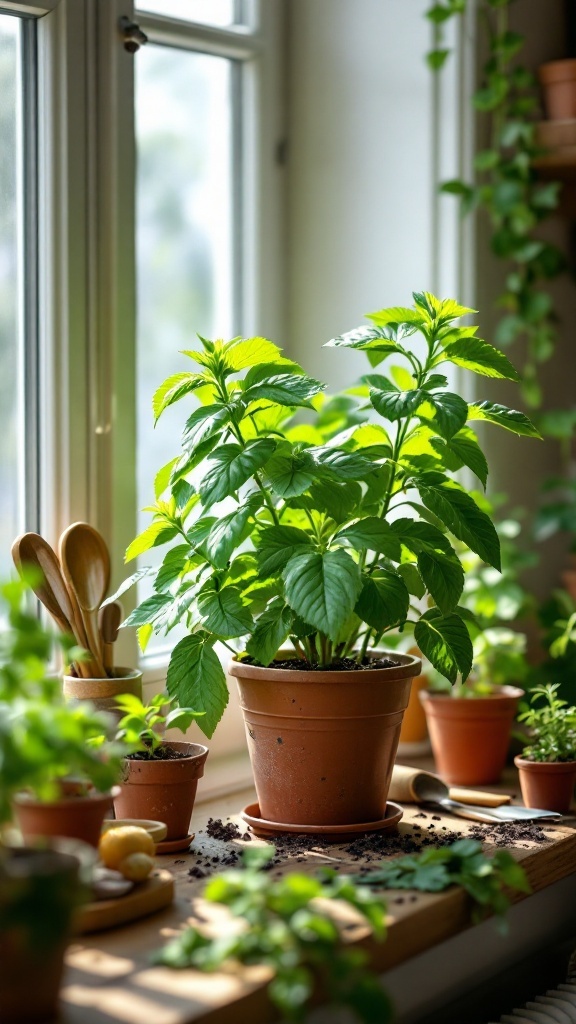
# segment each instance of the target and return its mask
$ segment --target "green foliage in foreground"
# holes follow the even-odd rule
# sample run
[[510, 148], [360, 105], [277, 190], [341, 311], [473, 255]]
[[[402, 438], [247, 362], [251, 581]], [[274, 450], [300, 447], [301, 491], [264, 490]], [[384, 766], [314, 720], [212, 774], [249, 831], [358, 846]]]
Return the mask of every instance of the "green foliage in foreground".
[[[480, 420], [528, 437], [539, 435], [523, 413], [485, 400], [469, 403], [450, 389], [444, 370], [450, 364], [485, 377], [518, 380], [515, 369], [501, 352], [477, 336], [477, 328], [455, 323], [474, 311], [426, 292], [414, 294], [414, 307], [392, 307], [369, 315], [370, 323], [332, 339], [327, 346], [365, 352], [371, 369], [359, 386], [326, 402], [321, 393], [325, 385], [307, 376], [301, 366], [283, 357], [278, 346], [263, 338], [210, 341], [200, 338], [200, 349], [188, 352], [195, 369], [169, 377], [153, 398], [156, 419], [172, 404], [193, 398], [198, 403], [185, 420], [181, 451], [157, 473], [151, 523], [128, 548], [127, 561], [165, 543], [171, 544], [159, 569], [139, 569], [108, 601], [116, 598], [145, 575], [152, 575], [154, 591], [123, 623], [137, 628], [143, 648], [153, 632], [164, 634], [180, 623], [190, 632], [174, 647], [167, 675], [168, 692], [182, 705], [205, 712], [198, 724], [210, 738], [228, 701], [225, 675], [213, 646], [219, 641], [267, 666], [287, 640], [304, 660], [327, 667], [344, 656], [363, 660], [389, 630], [413, 631], [417, 646], [450, 682], [469, 676], [473, 646], [459, 606], [465, 575], [451, 538], [462, 542], [498, 571], [500, 567], [500, 541], [489, 515], [451, 475], [467, 465], [484, 487], [489, 467], [470, 423]], [[311, 422], [294, 422], [293, 416], [302, 407]], [[428, 596], [425, 612], [414, 602]]]
[[563, 762], [576, 760], [576, 708], [557, 696], [558, 684], [548, 684], [535, 687], [531, 693], [531, 705], [522, 705], [523, 709], [517, 719], [528, 727], [530, 734], [530, 743], [523, 749], [523, 757], [538, 762]]
[[510, 905], [504, 887], [529, 894], [531, 890], [524, 870], [509, 852], [500, 849], [490, 858], [483, 853], [481, 842], [469, 839], [462, 839], [448, 846], [439, 848], [429, 848], [418, 854], [404, 856], [383, 862], [379, 869], [369, 874], [356, 877], [356, 883], [389, 889], [412, 889], [427, 892], [441, 892], [453, 885], [460, 885], [474, 900], [473, 919], [478, 920], [490, 912], [502, 917]]
[[333, 919], [321, 905], [324, 900], [338, 900], [350, 905], [366, 920], [378, 940], [385, 939], [385, 903], [364, 886], [439, 892], [457, 883], [473, 898], [475, 919], [491, 912], [502, 917], [510, 904], [503, 887], [527, 893], [531, 892], [523, 869], [508, 852], [499, 849], [491, 859], [484, 854], [480, 843], [463, 839], [446, 848], [426, 850], [419, 854], [392, 859], [367, 876], [345, 877], [325, 868], [319, 878], [293, 873], [273, 882], [263, 868], [274, 855], [275, 847], [255, 848], [243, 852], [245, 870], [229, 870], [208, 882], [203, 896], [208, 900], [225, 905], [242, 924], [212, 939], [196, 928], [188, 928], [156, 954], [155, 962], [174, 968], [193, 968], [212, 972], [231, 959], [244, 964], [261, 964], [271, 967], [275, 975], [267, 988], [271, 999], [286, 1020], [302, 1020], [317, 982], [329, 1003], [350, 1008], [358, 1020], [367, 1024], [387, 1024], [392, 1020], [390, 1003], [376, 976], [367, 969], [365, 953], [344, 943]]

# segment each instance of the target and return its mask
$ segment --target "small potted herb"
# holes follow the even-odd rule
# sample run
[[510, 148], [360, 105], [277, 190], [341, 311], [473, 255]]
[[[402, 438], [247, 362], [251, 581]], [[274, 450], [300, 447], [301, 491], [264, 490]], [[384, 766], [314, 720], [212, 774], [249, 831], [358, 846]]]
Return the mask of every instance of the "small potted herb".
[[118, 738], [127, 743], [130, 749], [125, 759], [121, 787], [114, 801], [116, 818], [145, 819], [165, 822], [167, 828], [166, 843], [187, 838], [199, 778], [203, 775], [208, 748], [200, 744], [166, 739], [164, 733], [167, 728], [175, 728], [184, 733], [194, 720], [203, 714], [184, 708], [173, 708], [165, 715], [163, 709], [173, 701], [164, 694], [156, 695], [147, 707], [135, 695], [127, 694], [117, 699], [117, 706], [125, 713], [119, 724]]
[[[524, 414], [487, 401], [468, 402], [451, 390], [442, 369], [451, 364], [485, 376], [517, 380], [517, 373], [503, 353], [476, 337], [476, 328], [456, 326], [457, 319], [473, 312], [453, 301], [418, 292], [412, 308], [394, 307], [370, 315], [370, 323], [331, 340], [330, 347], [365, 351], [370, 366], [358, 389], [337, 398], [356, 399], [358, 413], [376, 418], [327, 435], [322, 419], [322, 385], [263, 338], [211, 341], [200, 338], [198, 350], [187, 352], [195, 367], [166, 379], [152, 401], [156, 418], [174, 403], [196, 397], [185, 424], [181, 451], [157, 474], [152, 523], [129, 546], [128, 561], [154, 546], [174, 542], [159, 569], [140, 569], [120, 591], [147, 573], [154, 577], [154, 592], [127, 619], [145, 645], [152, 632], [167, 633], [179, 622], [189, 629], [173, 650], [167, 676], [167, 691], [181, 703], [206, 712], [198, 725], [211, 737], [228, 700], [225, 672], [213, 647], [220, 641], [231, 650], [230, 673], [237, 677], [262, 817], [278, 824], [345, 825], [382, 820], [403, 714], [420, 661], [412, 655], [384, 653], [387, 633], [411, 629], [418, 648], [450, 682], [469, 676], [473, 646], [459, 607], [465, 576], [450, 537], [461, 539], [497, 570], [500, 566], [499, 540], [489, 515], [450, 474], [466, 465], [485, 484], [488, 465], [468, 421], [481, 420], [530, 437], [538, 433]], [[294, 413], [307, 408], [311, 423], [294, 422]], [[394, 360], [387, 373], [379, 365]]]
[[530, 738], [521, 755], [515, 758], [515, 763], [519, 770], [521, 789], [524, 802], [527, 807], [539, 808], [568, 813], [572, 800], [576, 778], [576, 708], [557, 696], [558, 685], [547, 684], [536, 687], [532, 692], [529, 706], [525, 706], [518, 719], [528, 727]]

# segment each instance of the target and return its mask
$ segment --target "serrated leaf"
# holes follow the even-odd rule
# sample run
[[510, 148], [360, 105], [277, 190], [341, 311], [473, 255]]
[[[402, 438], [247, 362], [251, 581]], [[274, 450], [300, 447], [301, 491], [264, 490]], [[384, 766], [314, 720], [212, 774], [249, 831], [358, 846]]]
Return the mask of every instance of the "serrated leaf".
[[452, 683], [456, 681], [459, 672], [462, 676], [464, 682], [471, 671], [473, 654], [472, 643], [466, 626], [460, 617], [454, 613], [445, 616], [437, 609], [429, 609], [416, 624], [414, 631], [414, 638], [420, 650], [436, 669]]
[[238, 444], [225, 444], [210, 455], [209, 467], [199, 487], [200, 496], [205, 506], [216, 504], [235, 492], [255, 474], [267, 461], [275, 451], [276, 442], [271, 439], [255, 439], [243, 447]]
[[260, 574], [265, 578], [281, 571], [295, 554], [300, 554], [311, 548], [312, 543], [310, 537], [303, 531], [295, 527], [287, 526], [273, 526], [264, 529], [260, 532], [257, 543], [256, 555]]
[[236, 372], [265, 362], [272, 362], [281, 355], [281, 350], [272, 342], [262, 337], [254, 337], [249, 339], [242, 339], [230, 347], [226, 353], [228, 365]]
[[489, 564], [500, 570], [500, 542], [494, 526], [488, 515], [479, 508], [473, 498], [453, 482], [437, 485], [427, 486], [417, 479], [416, 483], [423, 503], [444, 522], [450, 531]]
[[433, 553], [437, 551], [449, 554], [453, 553], [453, 549], [447, 537], [439, 530], [431, 524], [407, 518], [402, 518], [390, 523], [391, 529], [408, 549], [417, 555], [423, 551]]
[[392, 324], [408, 324], [415, 327], [421, 326], [426, 322], [421, 313], [414, 309], [398, 306], [396, 307], [391, 307], [372, 313], [365, 315], [375, 324], [382, 327]]
[[177, 456], [164, 465], [156, 474], [154, 482], [154, 491], [156, 500], [158, 500], [169, 486], [174, 468], [180, 460], [180, 456]]
[[157, 570], [153, 567], [142, 567], [121, 583], [117, 590], [102, 603], [101, 608], [117, 600], [133, 586], [142, 579], [153, 574]]
[[464, 571], [461, 563], [457, 556], [443, 553], [422, 551], [418, 556], [418, 568], [428, 591], [442, 612], [446, 614], [454, 610], [458, 603], [464, 587]]
[[468, 417], [468, 404], [459, 395], [448, 392], [428, 394], [427, 399], [433, 406], [435, 411], [434, 422], [440, 434], [448, 440], [464, 426]]
[[219, 434], [222, 429], [230, 420], [230, 409], [220, 404], [203, 406], [194, 411], [187, 421], [182, 436], [182, 445], [187, 451], [192, 452], [200, 445], [206, 442], [215, 435]]
[[363, 479], [373, 471], [374, 466], [364, 455], [357, 452], [348, 452], [341, 449], [328, 446], [319, 446], [306, 450], [313, 459], [317, 469], [334, 477], [339, 481]]
[[404, 562], [397, 566], [397, 571], [403, 579], [410, 594], [420, 599], [426, 594], [426, 588], [416, 566], [412, 563], [408, 562]]
[[540, 438], [539, 432], [524, 413], [504, 406], [487, 401], [471, 403], [468, 410], [468, 420], [484, 420], [500, 426], [521, 436]]
[[154, 622], [166, 605], [172, 603], [173, 599], [172, 594], [155, 594], [145, 599], [136, 609], [134, 609], [130, 614], [121, 624], [121, 628], [140, 626]]
[[246, 646], [247, 653], [264, 665], [269, 665], [290, 633], [294, 616], [292, 611], [281, 597], [276, 597], [258, 619], [253, 633]]
[[406, 584], [403, 578], [395, 572], [383, 569], [378, 569], [370, 576], [364, 575], [362, 589], [354, 609], [356, 614], [360, 619], [379, 632], [387, 628], [404, 622], [408, 613], [410, 597]]
[[486, 377], [505, 379], [516, 381], [520, 380], [520, 376], [506, 356], [495, 347], [477, 338], [466, 338], [452, 343], [445, 346], [443, 356], [449, 359], [452, 363]]
[[334, 536], [333, 541], [341, 543], [346, 542], [357, 550], [368, 549], [383, 554], [397, 562], [400, 558], [401, 552], [399, 539], [392, 531], [389, 524], [385, 521], [377, 517], [366, 517], [340, 531]]
[[154, 589], [158, 592], [166, 591], [178, 578], [191, 555], [194, 553], [188, 544], [182, 544], [170, 549], [166, 554], [162, 564], [157, 573], [154, 583]]
[[287, 600], [293, 610], [305, 620], [336, 641], [342, 626], [354, 608], [362, 584], [359, 567], [345, 551], [340, 550], [324, 552], [309, 552], [291, 557], [283, 573]]
[[326, 512], [337, 524], [350, 519], [352, 512], [360, 505], [362, 498], [362, 491], [360, 485], [354, 481], [348, 481], [344, 483], [339, 483], [335, 480], [329, 479], [323, 479], [314, 483], [310, 488], [309, 493], [313, 508], [317, 510]]
[[254, 628], [254, 622], [248, 608], [243, 604], [240, 591], [236, 586], [226, 586], [219, 590], [213, 589], [205, 591], [198, 595], [198, 608], [204, 619], [204, 629], [221, 637], [230, 638], [246, 635]]
[[233, 551], [242, 541], [247, 521], [254, 511], [254, 505], [250, 503], [235, 509], [230, 513], [219, 518], [213, 523], [206, 537], [204, 548], [209, 559], [216, 568], [225, 568]]
[[442, 457], [446, 451], [455, 455], [458, 460], [474, 472], [485, 488], [487, 480], [488, 470], [487, 461], [472, 431], [466, 430], [454, 435], [449, 441], [439, 438], [432, 438], [430, 442]]
[[288, 498], [298, 496], [304, 493], [312, 483], [315, 477], [315, 467], [313, 459], [306, 450], [294, 451], [288, 447], [276, 451], [266, 465], [265, 476], [275, 494], [283, 498]]
[[263, 399], [282, 405], [290, 407], [300, 406], [309, 407], [310, 399], [325, 389], [326, 385], [314, 379], [302, 374], [277, 373], [266, 378], [262, 381], [247, 388], [242, 395], [243, 401], [247, 403]]
[[168, 669], [166, 682], [169, 695], [177, 700], [180, 706], [193, 708], [204, 713], [198, 720], [198, 725], [207, 737], [211, 738], [228, 702], [228, 693], [225, 674], [219, 660], [212, 647], [213, 639], [202, 631], [185, 637], [177, 644], [172, 653]]
[[383, 359], [385, 355], [404, 351], [397, 344], [395, 338], [391, 336], [391, 332], [380, 327], [364, 325], [331, 339], [326, 343], [326, 347], [344, 347], [359, 350], [365, 350], [379, 353]]
[[164, 519], [154, 521], [132, 541], [127, 550], [125, 556], [125, 562], [128, 562], [148, 550], [167, 542], [175, 537], [178, 532], [177, 528], [173, 526]]
[[157, 422], [163, 411], [186, 395], [191, 393], [207, 383], [206, 378], [201, 374], [186, 372], [181, 372], [168, 377], [155, 392], [152, 402], [155, 423]]
[[[370, 387], [370, 402], [380, 415], [393, 422], [405, 417], [413, 415], [421, 404], [428, 396], [419, 389], [413, 389], [402, 391], [390, 381], [383, 377], [379, 377], [378, 384]], [[372, 375], [371, 380], [367, 378], [368, 382], [376, 381], [377, 375]]]
[[153, 625], [148, 623], [137, 628], [137, 634], [138, 642], [141, 652], [144, 653], [153, 634]]

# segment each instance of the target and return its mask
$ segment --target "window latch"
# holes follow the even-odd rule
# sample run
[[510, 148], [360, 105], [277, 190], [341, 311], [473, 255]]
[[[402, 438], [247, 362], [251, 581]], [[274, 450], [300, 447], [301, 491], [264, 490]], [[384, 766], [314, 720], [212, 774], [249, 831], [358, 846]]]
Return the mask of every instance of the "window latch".
[[128, 52], [133, 54], [137, 52], [140, 47], [148, 42], [148, 38], [144, 32], [140, 29], [139, 25], [126, 16], [119, 17], [118, 25], [123, 39], [124, 49]]

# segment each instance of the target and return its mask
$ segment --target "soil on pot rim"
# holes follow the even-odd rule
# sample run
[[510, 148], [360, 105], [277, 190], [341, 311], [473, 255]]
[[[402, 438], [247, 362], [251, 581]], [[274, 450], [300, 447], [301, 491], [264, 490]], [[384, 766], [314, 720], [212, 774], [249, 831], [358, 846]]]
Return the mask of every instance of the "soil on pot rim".
[[191, 758], [195, 756], [172, 748], [168, 746], [161, 746], [153, 753], [150, 751], [140, 751], [126, 755], [128, 760], [153, 761], [158, 761], [179, 760]]
[[292, 658], [281, 660], [275, 660], [268, 666], [264, 666], [255, 659], [249, 657], [242, 659], [242, 663], [262, 667], [267, 667], [273, 669], [283, 669], [293, 671], [311, 672], [340, 671], [344, 672], [398, 667], [400, 663], [385, 657], [374, 659], [367, 658], [360, 664], [351, 658], [340, 659], [328, 665], [311, 664], [304, 659]]

